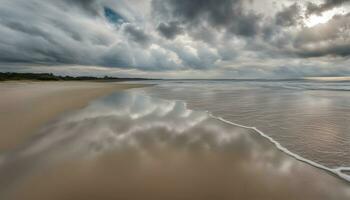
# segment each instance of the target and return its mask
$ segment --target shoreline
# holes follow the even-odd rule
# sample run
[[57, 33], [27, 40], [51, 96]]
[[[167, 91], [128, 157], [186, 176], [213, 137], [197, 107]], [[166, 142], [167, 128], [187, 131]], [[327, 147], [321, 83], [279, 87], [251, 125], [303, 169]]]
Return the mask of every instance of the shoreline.
[[[174, 197], [186, 190], [180, 199], [200, 199], [204, 195], [219, 195], [244, 199], [257, 199], [263, 196], [269, 199], [348, 199], [350, 193], [347, 182], [308, 163], [295, 158], [281, 149], [284, 147], [266, 137], [257, 128], [240, 125], [212, 115], [209, 111], [190, 110], [186, 101], [158, 99], [136, 92], [118, 92], [96, 100], [81, 109], [54, 119], [39, 130], [39, 135], [25, 145], [20, 145], [13, 151], [6, 152], [0, 160], [1, 194], [6, 199], [60, 199], [73, 196], [88, 200], [92, 196], [104, 199], [129, 196], [134, 198], [145, 197], [161, 199], [166, 196]], [[94, 91], [106, 92], [117, 85], [83, 85], [77, 83], [68, 87], [75, 92], [67, 92], [66, 86], [50, 85], [49, 89], [57, 95], [63, 93], [80, 97], [87, 86]], [[27, 89], [40, 99], [43, 92], [47, 96], [47, 87], [31, 84], [19, 87]], [[123, 85], [117, 84], [119, 90], [139, 86], [129, 84]], [[144, 188], [138, 195], [134, 193], [135, 188]], [[10, 84], [7, 90], [14, 91]], [[62, 101], [62, 96], [54, 98]], [[249, 189], [245, 191], [242, 185]], [[42, 188], [38, 192], [35, 188]], [[117, 145], [120, 149], [114, 149]]]
[[213, 116], [215, 115], [210, 114], [211, 117], [218, 120], [234, 126], [252, 130], [259, 134], [262, 138], [266, 139], [272, 144], [279, 150], [292, 158], [296, 159], [296, 160], [304, 163], [317, 169], [319, 169], [337, 178], [338, 178], [348, 184], [350, 184], [350, 176], [343, 172], [344, 171], [348, 171], [350, 167], [338, 167], [333, 169], [325, 166], [316, 162], [312, 160], [307, 159], [298, 154], [292, 152], [287, 148], [283, 146], [277, 141], [263, 132], [258, 129], [258, 128], [254, 127], [246, 126], [232, 122], [221, 117]]
[[[344, 182], [345, 184], [350, 185], [350, 167], [341, 167], [331, 168], [312, 160], [305, 158], [301, 155], [294, 153], [289, 149], [285, 147], [279, 142], [259, 129], [258, 127], [250, 126], [243, 125], [215, 115], [210, 111], [208, 110], [197, 110], [193, 109], [196, 111], [203, 111], [208, 113], [211, 118], [215, 119], [220, 121], [231, 125], [249, 130], [252, 130], [258, 134], [262, 139], [266, 139], [270, 143], [278, 150], [285, 154], [287, 156], [293, 158], [298, 161], [306, 164], [318, 170], [320, 170]], [[177, 101], [182, 102], [186, 105], [186, 107], [192, 110], [185, 99], [172, 99], [164, 98], [167, 100]]]
[[[279, 150], [269, 141], [257, 134], [255, 130], [225, 122], [214, 117], [208, 112], [188, 109], [184, 101], [156, 99], [136, 92], [116, 93], [97, 100], [82, 109], [62, 117], [47, 125], [40, 131], [41, 135], [18, 149], [3, 156], [0, 193], [7, 199], [65, 199], [73, 196], [79, 199], [120, 199], [124, 197], [154, 199], [163, 199], [168, 196], [172, 199], [201, 199], [208, 195], [227, 199], [293, 199], [348, 199], [350, 192], [347, 183], [334, 176], [303, 162], [299, 161]], [[38, 192], [35, 188], [42, 188]], [[139, 192], [135, 193], [135, 187]]]
[[66, 112], [84, 107], [92, 100], [101, 97], [106, 96], [116, 91], [147, 86], [144, 84], [135, 84], [115, 82], [103, 82], [81, 81], [6, 81], [0, 83], [0, 91], [1, 95], [0, 104], [0, 125], [1, 129], [0, 140], [0, 153], [14, 148], [32, 137], [40, 127]]

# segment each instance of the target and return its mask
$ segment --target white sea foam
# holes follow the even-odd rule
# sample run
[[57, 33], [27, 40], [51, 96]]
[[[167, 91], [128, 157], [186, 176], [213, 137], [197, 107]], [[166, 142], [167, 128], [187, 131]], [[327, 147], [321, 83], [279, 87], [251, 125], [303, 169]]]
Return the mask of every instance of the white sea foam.
[[350, 182], [350, 176], [342, 172], [346, 171], [350, 171], [350, 167], [340, 167], [332, 169], [313, 161], [305, 158], [299, 155], [292, 152], [286, 148], [281, 145], [280, 143], [264, 133], [257, 128], [255, 127], [251, 127], [238, 124], [224, 119], [220, 117], [217, 117], [211, 114], [210, 115], [210, 116], [221, 121], [237, 126], [242, 128], [251, 129], [258, 133], [263, 137], [267, 139], [272, 143], [280, 150], [293, 157], [296, 159], [311, 165], [320, 169], [326, 170], [327, 171], [338, 176], [339, 177], [349, 182]]
[[[218, 117], [214, 115], [208, 111], [202, 111], [208, 113], [210, 117], [232, 125], [247, 129], [249, 129], [253, 130], [263, 137], [267, 139], [273, 144], [275, 145], [275, 147], [292, 157], [298, 160], [311, 165], [315, 167], [326, 171], [331, 173], [348, 182], [350, 182], [350, 175], [349, 175], [343, 172], [345, 171], [350, 171], [350, 167], [344, 167], [330, 168], [311, 160], [305, 158], [297, 154], [282, 146], [279, 142], [275, 140], [271, 137], [266, 134], [255, 127], [246, 126], [229, 121], [221, 117]], [[184, 103], [186, 108], [188, 107], [186, 102], [183, 100], [174, 100], [177, 101], [182, 102]]]
[[[324, 170], [334, 175], [335, 175], [348, 182], [350, 182], [350, 175], [343, 172], [347, 172], [350, 171], [350, 167], [338, 167], [332, 168], [306, 158], [300, 155], [295, 153], [291, 150], [285, 147], [279, 142], [272, 137], [266, 134], [262, 131], [255, 127], [242, 125], [228, 120], [221, 117], [216, 116], [209, 111], [204, 111], [207, 112], [210, 116], [210, 117], [214, 118], [223, 122], [236, 126], [247, 129], [252, 130], [268, 140], [269, 141], [278, 149], [290, 156], [298, 160], [313, 166], [320, 169]], [[171, 100], [183, 102], [186, 106], [187, 108], [187, 104], [186, 100], [182, 99], [173, 99]], [[298, 86], [299, 89], [305, 89], [307, 88], [312, 90], [316, 88], [305, 87], [303, 88]], [[317, 90], [322, 90], [326, 88], [324, 88], [317, 88]], [[144, 93], [152, 96], [152, 93], [146, 93], [148, 92]], [[162, 95], [159, 96], [162, 97]], [[283, 87], [285, 86], [280, 86]], [[173, 88], [176, 89], [178, 88]]]

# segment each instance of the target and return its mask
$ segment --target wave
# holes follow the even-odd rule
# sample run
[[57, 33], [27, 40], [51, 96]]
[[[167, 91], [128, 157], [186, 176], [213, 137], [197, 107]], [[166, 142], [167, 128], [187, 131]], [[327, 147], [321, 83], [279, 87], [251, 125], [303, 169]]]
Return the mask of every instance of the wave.
[[[325, 171], [334, 175], [348, 182], [350, 182], [350, 174], [346, 173], [350, 171], [350, 167], [341, 167], [331, 168], [314, 161], [306, 158], [300, 155], [293, 152], [289, 149], [283, 146], [283, 145], [273, 138], [257, 128], [257, 127], [248, 126], [236, 123], [232, 121], [225, 119], [226, 118], [216, 116], [209, 111], [210, 110], [204, 110], [213, 118], [229, 124], [232, 125], [247, 129], [252, 130], [257, 133], [261, 136], [266, 139], [270, 142], [278, 149], [290, 156], [298, 160]], [[298, 86], [292, 87], [290, 86], [281, 85], [277, 86], [273, 86], [275, 87], [288, 89], [311, 90], [326, 90], [326, 88], [318, 88], [304, 87]], [[188, 107], [187, 103], [185, 100], [181, 99], [173, 99], [171, 100], [182, 102]], [[348, 91], [347, 89], [341, 90], [343, 89], [335, 89], [327, 88], [327, 90], [336, 91]], [[175, 90], [178, 88], [172, 88]]]
[[[257, 82], [253, 84], [255, 85], [262, 88], [278, 89], [297, 90], [307, 90], [326, 91], [342, 91], [347, 92], [345, 91], [350, 91], [350, 82], [348, 83], [340, 82]], [[250, 82], [246, 83], [247, 84]]]
[[299, 155], [292, 152], [286, 148], [282, 146], [279, 142], [275, 140], [271, 137], [267, 135], [266, 134], [255, 127], [251, 127], [238, 124], [224, 119], [220, 117], [217, 117], [213, 115], [210, 115], [214, 118], [229, 124], [240, 127], [253, 130], [259, 134], [263, 137], [267, 139], [273, 144], [275, 145], [275, 147], [292, 157], [298, 160], [311, 165], [315, 167], [326, 171], [331, 173], [348, 182], [350, 182], [350, 175], [346, 174], [346, 172], [350, 171], [350, 167], [340, 167], [332, 169], [316, 162], [305, 158]]

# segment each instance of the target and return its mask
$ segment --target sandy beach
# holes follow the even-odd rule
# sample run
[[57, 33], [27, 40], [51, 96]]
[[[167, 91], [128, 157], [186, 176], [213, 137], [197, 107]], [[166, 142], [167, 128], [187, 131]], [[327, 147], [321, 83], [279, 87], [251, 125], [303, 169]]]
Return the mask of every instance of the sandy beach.
[[42, 125], [47, 123], [54, 118], [68, 111], [84, 107], [87, 103], [96, 98], [104, 96], [116, 91], [126, 89], [144, 86], [140, 84], [129, 84], [106, 82], [80, 82], [76, 81], [66, 82], [40, 82], [12, 81], [10, 82], [0, 82], [0, 92], [1, 96], [0, 101], [0, 125], [1, 129], [0, 134], [0, 152], [11, 149], [33, 136], [33, 135], [40, 127]]
[[84, 82], [20, 82], [2, 83], [0, 93], [5, 94], [1, 100], [1, 120], [2, 134], [0, 139], [3, 151], [0, 155], [0, 199], [9, 200], [36, 199], [63, 200], [80, 199], [85, 200], [108, 199], [160, 199], [189, 200], [203, 199], [292, 200], [348, 200], [350, 196], [350, 188], [348, 183], [333, 174], [297, 160], [281, 151], [269, 141], [253, 130], [230, 124], [212, 117], [206, 111], [190, 110], [184, 102], [151, 97], [146, 95], [149, 88], [130, 90], [126, 89], [144, 86], [139, 84], [100, 83]]
[[[10, 151], [0, 156], [0, 198], [5, 200], [40, 199], [60, 200], [81, 199], [172, 199], [176, 200], [213, 199], [239, 199], [256, 200], [260, 199], [277, 200], [283, 199], [294, 200], [347, 200], [350, 196], [349, 184], [331, 174], [295, 159], [280, 151], [270, 142], [252, 130], [232, 125], [211, 117], [206, 112], [189, 110], [183, 102], [162, 100], [143, 95], [141, 90], [121, 91], [92, 102], [86, 107], [66, 114], [45, 125], [34, 138], [17, 147], [15, 151]], [[116, 88], [130, 88], [130, 84]], [[84, 104], [80, 103], [76, 108]]]

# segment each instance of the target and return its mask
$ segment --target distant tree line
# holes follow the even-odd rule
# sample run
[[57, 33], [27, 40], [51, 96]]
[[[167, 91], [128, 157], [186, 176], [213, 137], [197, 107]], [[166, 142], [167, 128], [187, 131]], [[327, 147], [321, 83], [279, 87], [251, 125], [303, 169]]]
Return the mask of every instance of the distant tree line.
[[150, 79], [140, 78], [122, 78], [106, 76], [102, 78], [101, 77], [83, 76], [74, 77], [72, 76], [58, 76], [51, 73], [22, 73], [4, 72], [0, 72], [0, 81], [6, 81], [27, 80], [48, 81], [117, 81], [144, 80], [148, 80]]

